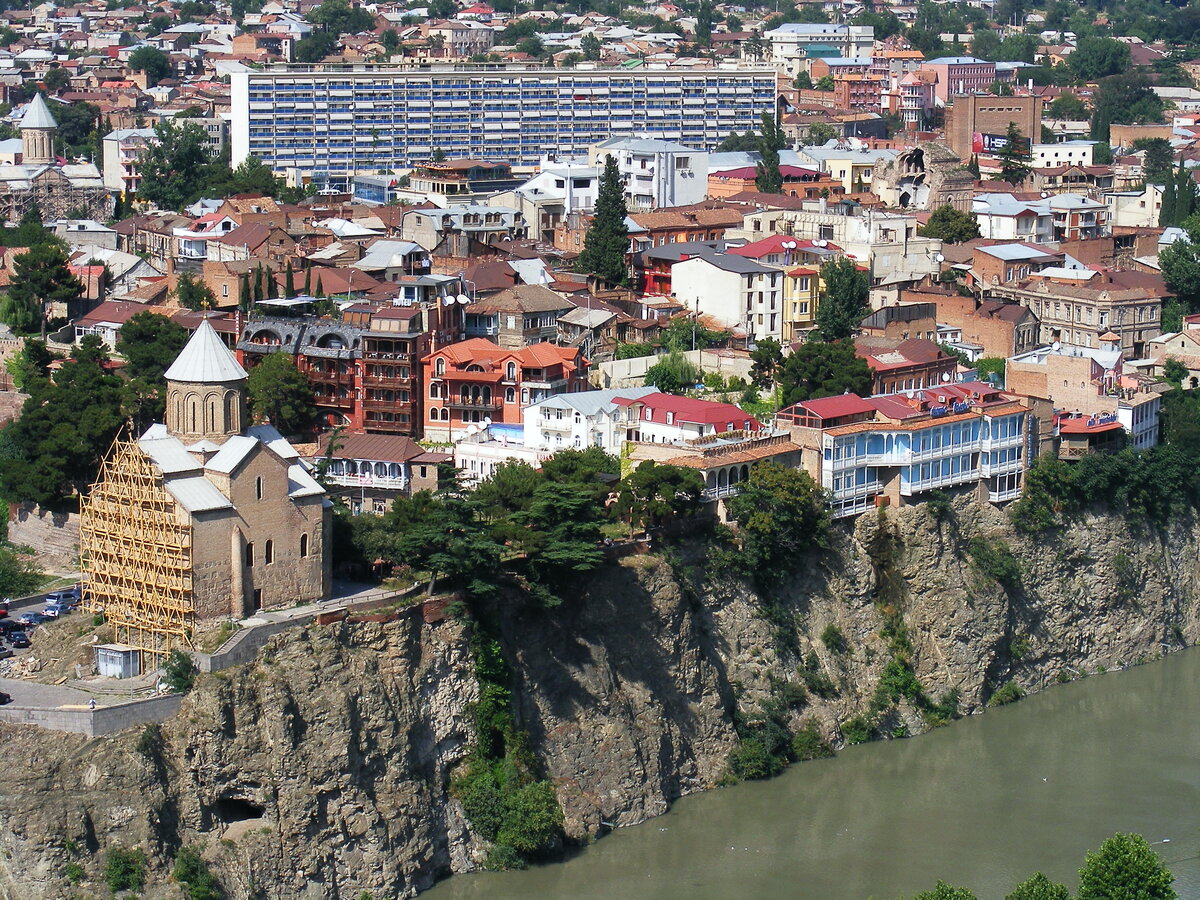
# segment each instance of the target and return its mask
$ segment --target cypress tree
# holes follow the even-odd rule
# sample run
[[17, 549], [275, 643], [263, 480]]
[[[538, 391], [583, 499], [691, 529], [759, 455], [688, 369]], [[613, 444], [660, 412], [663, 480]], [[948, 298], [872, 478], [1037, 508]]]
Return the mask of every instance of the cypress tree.
[[306, 267], [304, 271], [305, 272], [304, 285], [303, 290], [305, 295], [311, 295], [311, 275], [312, 271], [311, 267]]
[[238, 302], [239, 308], [245, 311], [249, 311], [251, 300], [251, 291], [249, 273], [243, 273], [240, 279], [239, 290], [239, 298]]
[[266, 281], [263, 268], [260, 263], [255, 269], [254, 292], [254, 298], [256, 302], [266, 299], [268, 299], [265, 291], [266, 285]]
[[[1158, 224], [1163, 227], [1173, 225], [1177, 221], [1176, 214], [1176, 207], [1177, 203], [1176, 188], [1177, 177], [1167, 178], [1163, 187], [1163, 194]], [[1152, 190], [1151, 184], [1147, 184], [1144, 190]]]
[[294, 281], [294, 274], [291, 262], [289, 261], [286, 267], [285, 280], [285, 294], [288, 299], [296, 295]]
[[1181, 163], [1178, 171], [1175, 201], [1175, 224], [1181, 224], [1193, 215], [1197, 206], [1197, 186], [1190, 173]]
[[319, 297], [324, 297], [324, 291], [321, 277], [322, 276], [318, 275], [314, 296]]
[[577, 271], [588, 273], [611, 285], [621, 285], [628, 282], [628, 269], [626, 255], [629, 249], [628, 229], [625, 223], [627, 211], [622, 180], [615, 159], [610, 155], [606, 155], [592, 220], [585, 237], [584, 248], [576, 263]]
[[783, 181], [780, 165], [779, 150], [786, 146], [786, 139], [773, 115], [769, 113], [763, 113], [759, 138], [760, 161], [756, 170], [756, 189], [764, 193], [783, 193]]

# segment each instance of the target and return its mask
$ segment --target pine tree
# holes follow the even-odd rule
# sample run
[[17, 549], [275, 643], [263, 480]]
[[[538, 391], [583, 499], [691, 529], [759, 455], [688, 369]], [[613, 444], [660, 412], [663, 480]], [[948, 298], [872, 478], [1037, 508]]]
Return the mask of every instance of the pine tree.
[[609, 285], [622, 285], [628, 283], [628, 269], [626, 257], [629, 247], [628, 229], [625, 223], [627, 211], [622, 181], [615, 157], [606, 155], [592, 220], [585, 237], [584, 248], [576, 263], [577, 271], [591, 274]]
[[290, 260], [286, 266], [285, 279], [285, 296], [288, 298], [294, 297], [296, 293], [295, 289], [293, 268]]
[[311, 277], [312, 271], [311, 267], [306, 267], [305, 272], [304, 285], [303, 290], [305, 295], [311, 296]]
[[1021, 145], [1024, 139], [1019, 128], [1015, 122], [1010, 122], [1006, 135], [1005, 145], [996, 155], [1001, 167], [1000, 171], [996, 178], [1010, 183], [1015, 186], [1019, 185], [1029, 176], [1030, 168], [1027, 162], [1028, 152], [1021, 150]]
[[783, 193], [783, 180], [780, 168], [780, 157], [779, 152], [786, 144], [786, 138], [772, 114], [762, 113], [759, 143], [760, 161], [757, 166], [755, 183], [758, 191], [765, 193]]
[[711, 41], [713, 17], [713, 9], [711, 0], [701, 0], [697, 13], [697, 23], [695, 33], [696, 43], [703, 46], [711, 46]]
[[967, 167], [974, 177], [977, 180], [981, 178], [978, 159], [977, 155], [973, 154]]
[[324, 296], [324, 291], [321, 277], [322, 276], [318, 275], [314, 296], [319, 298]]
[[1181, 224], [1192, 216], [1196, 212], [1198, 204], [1197, 186], [1189, 171], [1181, 163], [1177, 175], [1174, 212], [1175, 216], [1175, 224]]
[[243, 273], [240, 279], [238, 305], [241, 310], [248, 311], [251, 304], [251, 289], [249, 275], [248, 273]]
[[258, 302], [268, 298], [266, 292], [266, 281], [263, 268], [260, 263], [255, 269], [254, 292], [254, 301]]

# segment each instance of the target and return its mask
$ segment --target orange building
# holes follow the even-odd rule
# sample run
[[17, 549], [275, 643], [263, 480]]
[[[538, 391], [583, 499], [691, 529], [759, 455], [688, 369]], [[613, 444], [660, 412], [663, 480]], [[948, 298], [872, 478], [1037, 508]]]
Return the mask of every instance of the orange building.
[[479, 428], [486, 424], [522, 424], [521, 412], [524, 407], [558, 394], [575, 392], [587, 389], [588, 361], [581, 350], [543, 342], [516, 350], [505, 350], [488, 339], [476, 338], [445, 346], [428, 354], [422, 360], [426, 388], [424, 433], [427, 440], [452, 441], [464, 435], [471, 426]]

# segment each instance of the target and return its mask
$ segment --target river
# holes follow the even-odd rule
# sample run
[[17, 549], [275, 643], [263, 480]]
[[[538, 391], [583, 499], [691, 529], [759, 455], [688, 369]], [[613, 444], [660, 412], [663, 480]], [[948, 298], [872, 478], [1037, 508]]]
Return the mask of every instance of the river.
[[1157, 849], [1174, 873], [1180, 898], [1200, 898], [1200, 649], [1192, 649], [1140, 667], [1077, 681], [912, 739], [850, 747], [835, 758], [795, 765], [777, 779], [697, 794], [677, 802], [669, 814], [611, 834], [563, 862], [521, 872], [456, 875], [422, 896], [428, 900], [633, 900], [721, 900], [767, 896], [843, 900], [907, 896], [932, 887], [938, 878], [972, 889], [983, 900], [998, 900], [1037, 869], [1074, 889], [1085, 854], [1117, 830], [1142, 833]]

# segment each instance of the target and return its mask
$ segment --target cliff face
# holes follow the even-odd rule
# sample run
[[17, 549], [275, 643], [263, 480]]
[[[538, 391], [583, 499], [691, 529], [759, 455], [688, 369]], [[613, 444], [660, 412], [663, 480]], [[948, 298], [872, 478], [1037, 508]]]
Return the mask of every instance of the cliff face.
[[[1200, 528], [1190, 519], [1163, 531], [1132, 531], [1121, 518], [1093, 517], [1061, 534], [1025, 539], [1008, 532], [1001, 512], [963, 504], [940, 522], [925, 508], [903, 509], [841, 526], [832, 551], [814, 560], [781, 593], [769, 623], [760, 599], [741, 584], [698, 586], [696, 558], [631, 557], [598, 573], [577, 596], [550, 613], [508, 603], [484, 615], [512, 662], [518, 714], [559, 793], [569, 835], [580, 839], [661, 813], [677, 797], [715, 784], [736, 741], [733, 712], [751, 710], [770, 695], [772, 681], [798, 681], [798, 661], [812, 653], [840, 690], [827, 700], [811, 695], [795, 717], [814, 719], [837, 741], [842, 723], [865, 709], [891, 653], [881, 631], [889, 617], [901, 616], [912, 644], [914, 671], [930, 697], [957, 687], [962, 712], [978, 709], [995, 688], [1011, 679], [1034, 691], [1062, 677], [1135, 662], [1200, 638], [1196, 603]], [[430, 626], [415, 616], [384, 624], [313, 626], [274, 638], [254, 665], [203, 678], [159, 738], [139, 731], [95, 740], [0, 726], [0, 748], [13, 764], [0, 769], [0, 896], [25, 900], [67, 896], [64, 867], [75, 860], [94, 878], [109, 846], [142, 846], [160, 883], [145, 896], [178, 896], [160, 882], [179, 844], [198, 844], [234, 898], [387, 898], [414, 893], [443, 875], [477, 866], [482, 854], [449, 794], [450, 773], [465, 758], [471, 738], [470, 706], [478, 695], [464, 625], [452, 621]], [[980, 536], [1005, 540], [1020, 564], [1020, 579], [1002, 585], [973, 562], [966, 543]], [[836, 654], [819, 638], [831, 623], [845, 636], [850, 649]], [[913, 732], [924, 725], [906, 702], [894, 716]]]

